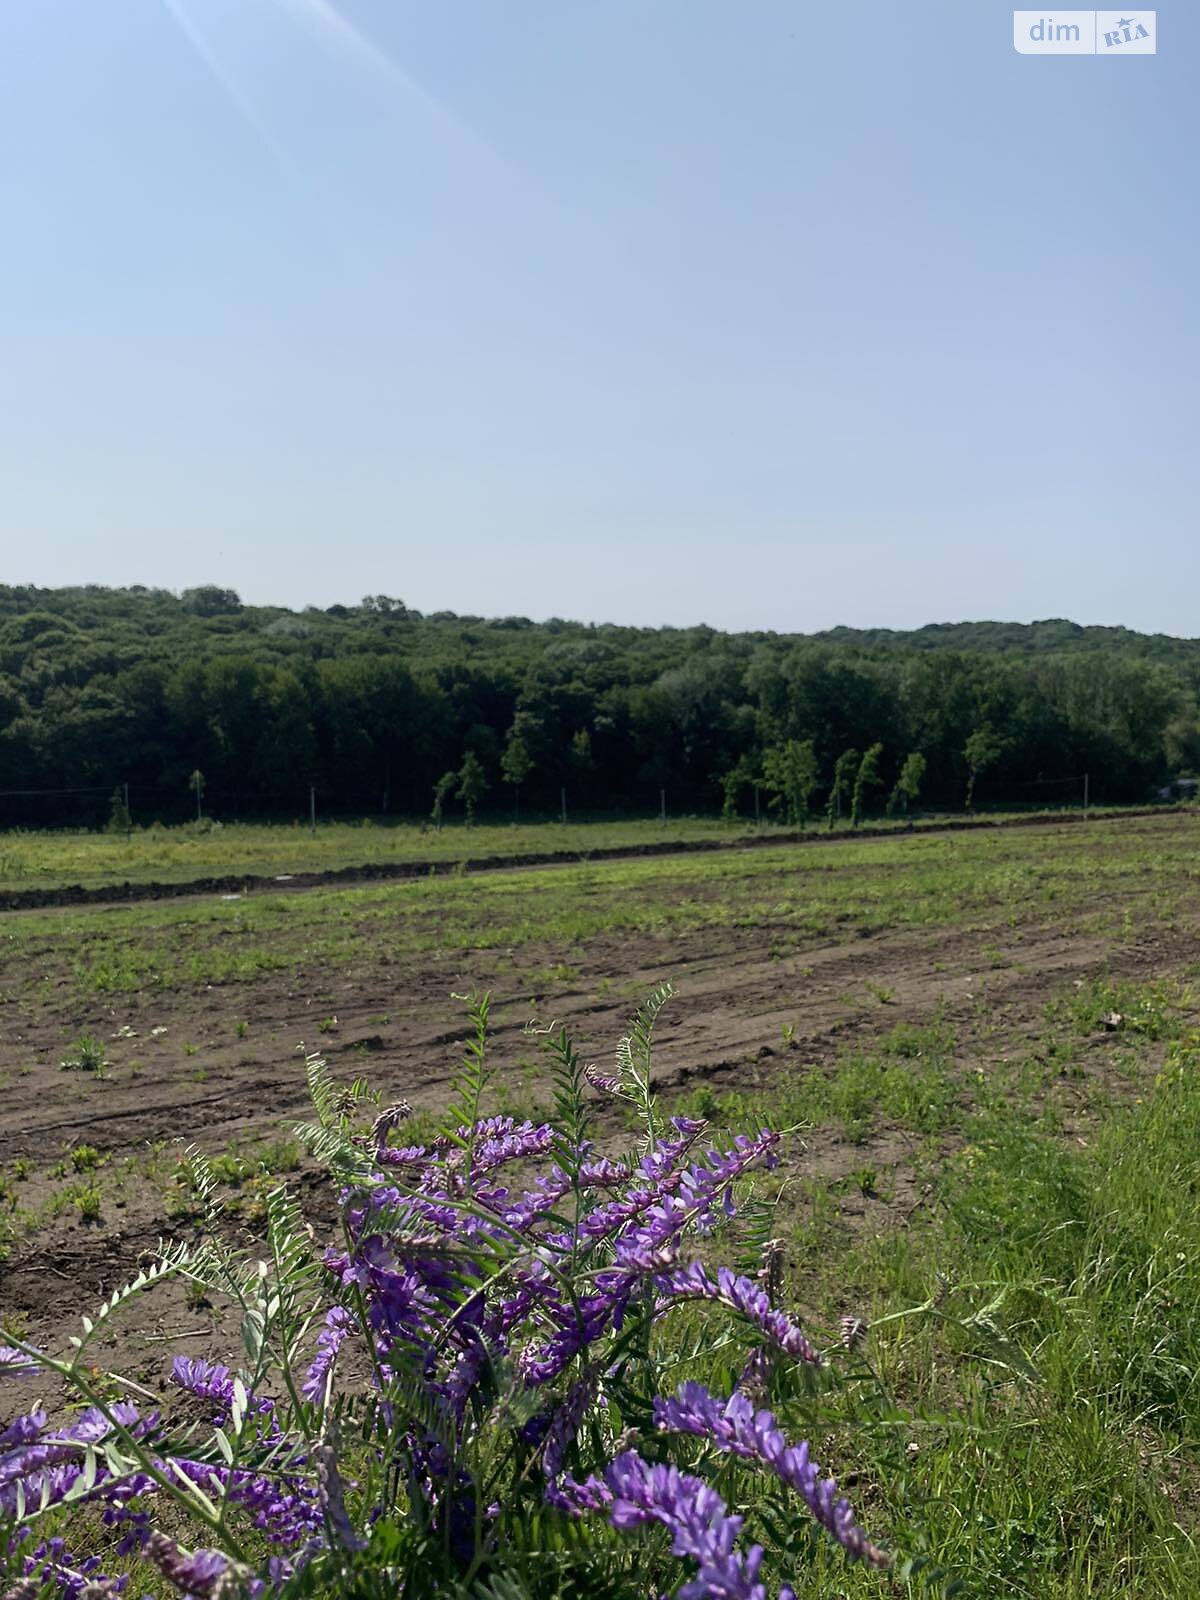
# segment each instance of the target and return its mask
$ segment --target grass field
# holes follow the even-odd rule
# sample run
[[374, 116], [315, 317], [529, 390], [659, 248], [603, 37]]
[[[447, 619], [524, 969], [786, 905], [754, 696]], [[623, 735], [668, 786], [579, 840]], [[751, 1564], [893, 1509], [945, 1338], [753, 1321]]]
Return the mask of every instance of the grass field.
[[[116, 883], [176, 883], [227, 876], [315, 873], [416, 861], [443, 863], [482, 858], [545, 854], [572, 856], [590, 852], [702, 841], [729, 843], [791, 831], [764, 817], [762, 822], [701, 817], [594, 821], [448, 824], [440, 830], [410, 821], [321, 822], [312, 833], [302, 821], [286, 825], [200, 822], [181, 826], [134, 828], [130, 834], [64, 830], [13, 830], [0, 832], [0, 890], [46, 889], [69, 885], [93, 888]], [[919, 819], [916, 826], [936, 826], [949, 819], [933, 813]], [[907, 825], [873, 818], [870, 826], [900, 828]], [[983, 812], [972, 820], [986, 825], [992, 817]], [[809, 831], [825, 831], [814, 819]], [[838, 831], [849, 832], [849, 823], [840, 823]]]
[[[0, 1308], [18, 1332], [48, 1337], [124, 1274], [160, 1232], [185, 1237], [196, 1219], [176, 1180], [179, 1140], [198, 1139], [217, 1155], [233, 1227], [254, 1238], [268, 1174], [289, 1173], [307, 1194], [308, 1171], [288, 1130], [305, 1105], [296, 1044], [322, 1048], [341, 1078], [367, 1075], [381, 1094], [414, 1102], [418, 1131], [443, 1107], [464, 1034], [458, 992], [493, 989], [499, 1110], [535, 1112], [547, 1090], [530, 1016], [564, 1020], [589, 1058], [610, 1049], [636, 1001], [663, 976], [680, 990], [660, 1032], [656, 1077], [670, 1109], [704, 1114], [719, 1128], [765, 1123], [792, 1128], [776, 1228], [787, 1246], [789, 1299], [826, 1345], [847, 1313], [869, 1321], [873, 1332], [804, 1421], [874, 1531], [904, 1549], [924, 1549], [968, 1595], [1082, 1600], [1082, 1596], [1190, 1597], [1200, 1592], [1200, 1197], [1195, 1154], [1200, 1138], [1199, 822], [1190, 813], [1059, 828], [997, 830], [566, 866], [338, 889], [30, 911], [7, 916], [0, 945], [3, 1206], [6, 1237]], [[117, 1338], [136, 1375], [233, 1337], [214, 1308], [167, 1295]], [[825, 1599], [907, 1591], [833, 1562], [804, 1591]], [[607, 1135], [618, 1145], [628, 1130], [610, 1109]]]
[[471, 856], [511, 855], [631, 846], [652, 842], [736, 837], [754, 829], [713, 819], [682, 818], [583, 823], [448, 824], [441, 829], [409, 821], [322, 822], [311, 833], [307, 824], [211, 823], [135, 828], [129, 835], [90, 831], [12, 831], [0, 833], [0, 888], [26, 888], [78, 884], [90, 887], [125, 881], [170, 883], [210, 877], [318, 872], [404, 861], [456, 861]]

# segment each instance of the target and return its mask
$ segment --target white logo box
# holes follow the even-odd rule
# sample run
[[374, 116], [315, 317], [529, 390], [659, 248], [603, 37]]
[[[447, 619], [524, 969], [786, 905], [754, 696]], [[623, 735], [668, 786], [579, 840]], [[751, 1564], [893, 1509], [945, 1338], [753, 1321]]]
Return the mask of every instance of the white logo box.
[[1076, 10], [1036, 11], [1021, 10], [1013, 12], [1014, 46], [1019, 53], [1050, 55], [1151, 55], [1156, 53], [1156, 11], [1080, 11]]

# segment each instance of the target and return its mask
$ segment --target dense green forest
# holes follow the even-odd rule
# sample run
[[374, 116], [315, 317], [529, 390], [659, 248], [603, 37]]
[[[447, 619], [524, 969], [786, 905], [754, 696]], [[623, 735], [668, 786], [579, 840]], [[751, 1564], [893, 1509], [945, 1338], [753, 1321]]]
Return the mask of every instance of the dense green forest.
[[862, 816], [900, 803], [961, 807], [972, 785], [979, 805], [1075, 799], [1085, 771], [1096, 801], [1142, 800], [1169, 777], [1200, 765], [1200, 642], [1062, 622], [940, 624], [909, 633], [839, 628], [820, 635], [726, 634], [705, 626], [655, 629], [419, 613], [386, 596], [301, 612], [242, 604], [233, 591], [22, 587], [0, 587], [0, 824], [103, 820], [114, 786], [127, 784], [137, 820], [183, 817], [196, 802], [192, 774], [203, 774], [203, 805], [215, 815], [297, 814], [315, 783], [323, 812], [454, 813], [557, 810], [563, 787], [574, 811], [657, 810], [662, 789], [672, 810], [753, 811], [754, 793], [788, 819], [834, 804]]

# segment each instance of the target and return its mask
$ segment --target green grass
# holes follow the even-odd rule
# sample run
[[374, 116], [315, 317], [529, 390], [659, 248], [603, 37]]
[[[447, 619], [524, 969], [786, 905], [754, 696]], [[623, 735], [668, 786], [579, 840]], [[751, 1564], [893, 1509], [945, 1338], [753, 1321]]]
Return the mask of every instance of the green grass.
[[[549, 946], [552, 959], [537, 963], [548, 983], [567, 982], [575, 966], [560, 955], [601, 935], [639, 936], [667, 947], [693, 932], [768, 928], [780, 959], [815, 943], [898, 928], [931, 933], [952, 925], [983, 933], [1011, 953], [1036, 930], [1124, 937], [1131, 906], [1138, 905], [1137, 926], [1175, 926], [1188, 909], [1199, 867], [1190, 819], [1156, 817], [1061, 830], [1001, 831], [862, 841], [849, 856], [839, 844], [538, 869], [475, 879], [438, 878], [287, 896], [267, 894], [85, 909], [71, 907], [11, 916], [0, 939], [0, 975], [15, 983], [22, 968], [46, 981], [64, 971], [79, 994], [100, 996], [222, 983], [251, 983], [270, 971], [334, 970], [378, 955], [497, 952], [494, 968], [529, 946]], [[862, 997], [878, 1011], [891, 997], [877, 987]]]
[[1139, 985], [1127, 982], [1115, 983], [1104, 977], [1080, 985], [1051, 1004], [1048, 1012], [1051, 1019], [1064, 1018], [1075, 1032], [1093, 1035], [1099, 1028], [1108, 1028], [1125, 1036], [1142, 1037], [1153, 1041], [1173, 1036], [1180, 1028], [1169, 985], [1157, 983]]
[[772, 1078], [769, 1092], [751, 1114], [742, 1095], [722, 1095], [707, 1084], [690, 1092], [684, 1108], [691, 1114], [704, 1116], [720, 1126], [729, 1121], [764, 1120], [774, 1125], [838, 1130], [849, 1143], [863, 1144], [878, 1127], [886, 1126], [921, 1136], [935, 1136], [959, 1124], [966, 1090], [952, 1057], [954, 1042], [949, 1029], [939, 1020], [922, 1029], [904, 1023], [876, 1041], [870, 1051], [847, 1052], [830, 1072], [814, 1065], [793, 1068], [786, 1062]]
[[[790, 831], [773, 822], [690, 816], [666, 819], [595, 820], [568, 822], [489, 822], [470, 827], [458, 822], [437, 830], [421, 822], [381, 820], [319, 823], [314, 834], [299, 820], [291, 824], [200, 823], [135, 828], [129, 836], [98, 831], [18, 830], [0, 832], [0, 889], [15, 890], [74, 885], [94, 887], [127, 882], [181, 882], [208, 877], [293, 874], [411, 861], [444, 863], [479, 857], [547, 853], [576, 856], [596, 850], [672, 842], [719, 841]], [[908, 825], [871, 817], [868, 826], [904, 828]], [[917, 821], [916, 827], [935, 826], [945, 818], [932, 814]], [[983, 815], [964, 819], [986, 826], [991, 819]], [[824, 832], [824, 824], [812, 821], [811, 831]]]
[[[861, 1195], [887, 1195], [892, 1175], [866, 1158], [843, 1179], [804, 1178], [785, 1187], [777, 1226], [790, 1244], [791, 1291], [819, 1329], [852, 1312], [872, 1325], [864, 1351], [838, 1356], [828, 1392], [789, 1411], [793, 1433], [821, 1432], [828, 1463], [851, 1481], [865, 1521], [900, 1550], [925, 1552], [944, 1578], [895, 1592], [936, 1593], [957, 1580], [960, 1594], [1028, 1600], [1188, 1600], [1200, 1592], [1200, 1330], [1200, 1038], [1189, 988], [1154, 982], [1073, 989], [1052, 1011], [1037, 1050], [984, 1072], [954, 1062], [955, 1042], [944, 1022], [892, 1030], [869, 1053], [847, 1052], [827, 1070], [795, 1074], [778, 1097], [691, 1094], [687, 1104], [725, 1122], [756, 1123], [768, 1112], [865, 1139], [877, 1122], [938, 1136], [915, 1161], [927, 1178], [923, 1204], [853, 1233], [846, 1218], [862, 1211]], [[1074, 1086], [1058, 1070], [1102, 1012], [1122, 1008], [1138, 1025], [1103, 1041], [1121, 1068], [1093, 1090], [1081, 1132]], [[826, 1600], [855, 1600], [882, 1592], [869, 1574], [820, 1570], [802, 1592]], [[1077, 1116], [1070, 1137], [1062, 1131], [1067, 1107]]]
[[61, 1061], [62, 1070], [87, 1072], [102, 1075], [104, 1070], [108, 1065], [104, 1045], [92, 1035], [82, 1034], [74, 1043], [67, 1054]]
[[453, 862], [470, 857], [550, 852], [575, 855], [591, 850], [671, 841], [730, 840], [757, 831], [752, 823], [689, 818], [559, 823], [448, 824], [441, 830], [409, 821], [320, 823], [312, 835], [306, 825], [238, 824], [135, 828], [129, 837], [97, 831], [16, 830], [0, 833], [0, 889], [18, 889], [77, 884], [92, 887], [121, 882], [173, 882], [238, 874], [277, 875], [409, 861]]

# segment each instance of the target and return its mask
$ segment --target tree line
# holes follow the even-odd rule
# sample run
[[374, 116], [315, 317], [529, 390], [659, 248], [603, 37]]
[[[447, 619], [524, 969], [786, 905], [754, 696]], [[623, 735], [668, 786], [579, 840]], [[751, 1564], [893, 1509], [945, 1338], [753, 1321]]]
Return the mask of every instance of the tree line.
[[[388, 596], [301, 612], [244, 605], [233, 591], [213, 586], [192, 590], [0, 587], [0, 819], [9, 824], [75, 819], [90, 808], [101, 820], [114, 784], [129, 784], [137, 820], [195, 814], [197, 774], [212, 811], [241, 815], [296, 814], [314, 783], [327, 810], [438, 816], [556, 812], [565, 788], [576, 811], [655, 810], [665, 789], [672, 809], [752, 815], [757, 803], [788, 822], [820, 814], [857, 819], [889, 808], [1067, 799], [1086, 771], [1095, 800], [1132, 801], [1200, 763], [1200, 644], [1061, 622], [1020, 625], [964, 624], [903, 634], [726, 634], [705, 626], [655, 629], [419, 613]], [[92, 788], [95, 800], [14, 792]]]

